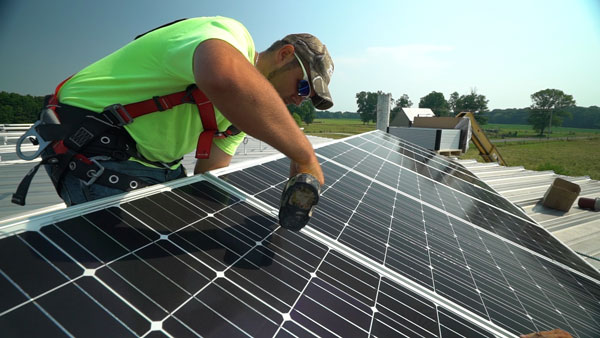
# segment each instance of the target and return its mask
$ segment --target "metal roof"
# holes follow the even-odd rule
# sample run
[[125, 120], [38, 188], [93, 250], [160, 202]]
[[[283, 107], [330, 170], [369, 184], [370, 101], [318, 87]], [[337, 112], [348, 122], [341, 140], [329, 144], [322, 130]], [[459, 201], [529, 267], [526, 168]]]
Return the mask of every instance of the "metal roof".
[[564, 243], [577, 252], [585, 255], [584, 259], [600, 270], [600, 212], [579, 208], [576, 201], [568, 212], [551, 209], [543, 206], [541, 200], [555, 178], [559, 177], [577, 184], [582, 188], [579, 197], [586, 197], [593, 198], [600, 197], [600, 181], [593, 180], [588, 177], [571, 177], [558, 175], [551, 171], [537, 171], [527, 170], [522, 167], [507, 167], [501, 166], [496, 163], [479, 163], [474, 160], [459, 160], [459, 162], [507, 199], [524, 210], [526, 214]]

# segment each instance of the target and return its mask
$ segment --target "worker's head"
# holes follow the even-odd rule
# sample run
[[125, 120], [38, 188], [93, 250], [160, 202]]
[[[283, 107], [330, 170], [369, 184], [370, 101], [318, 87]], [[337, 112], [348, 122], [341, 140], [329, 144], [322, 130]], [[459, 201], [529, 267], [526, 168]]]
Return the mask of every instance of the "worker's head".
[[[334, 67], [331, 57], [325, 45], [315, 36], [308, 34], [291, 34], [277, 41], [261, 54], [257, 67], [273, 85], [286, 104], [294, 104], [299, 105], [304, 99], [309, 98], [317, 109], [328, 109], [334, 105], [328, 87]], [[260, 62], [266, 58], [269, 62]]]

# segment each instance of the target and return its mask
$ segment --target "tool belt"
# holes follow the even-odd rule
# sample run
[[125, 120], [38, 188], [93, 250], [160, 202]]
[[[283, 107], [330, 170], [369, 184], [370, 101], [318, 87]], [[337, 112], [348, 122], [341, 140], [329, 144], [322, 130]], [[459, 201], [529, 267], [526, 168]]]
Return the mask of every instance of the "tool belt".
[[[206, 96], [193, 84], [183, 91], [126, 105], [116, 104], [108, 106], [100, 113], [59, 103], [58, 92], [67, 79], [57, 86], [54, 95], [47, 96], [39, 119], [17, 142], [17, 154], [21, 159], [32, 160], [41, 155], [42, 161], [30, 170], [22, 180], [12, 198], [13, 203], [25, 206], [25, 199], [32, 180], [41, 165], [46, 165], [51, 179], [59, 195], [61, 182], [67, 172], [82, 180], [85, 185], [98, 184], [122, 190], [129, 191], [147, 186], [147, 183], [135, 177], [105, 168], [94, 158], [100, 156], [107, 157], [111, 160], [124, 161], [132, 157], [158, 167], [169, 168], [180, 162], [181, 158], [170, 163], [154, 162], [143, 157], [137, 150], [137, 145], [123, 126], [133, 123], [136, 117], [159, 111], [164, 111], [180, 104], [195, 104], [198, 109], [204, 130], [199, 135], [195, 158], [202, 159], [209, 158], [213, 138], [222, 138], [239, 134], [239, 130], [233, 126], [222, 132], [218, 131], [213, 106]], [[31, 157], [21, 152], [21, 144], [27, 139], [40, 147]]]

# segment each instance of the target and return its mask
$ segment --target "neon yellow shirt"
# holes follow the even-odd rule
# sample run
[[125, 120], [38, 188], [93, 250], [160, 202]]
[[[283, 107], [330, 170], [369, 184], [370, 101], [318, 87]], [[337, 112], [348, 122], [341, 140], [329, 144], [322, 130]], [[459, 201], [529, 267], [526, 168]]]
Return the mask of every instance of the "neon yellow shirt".
[[[255, 48], [251, 36], [242, 24], [232, 19], [221, 17], [205, 17], [185, 20], [149, 33], [85, 68], [79, 72], [63, 85], [59, 93], [59, 102], [101, 113], [106, 106], [117, 103], [124, 105], [184, 90], [189, 85], [194, 83], [193, 64], [193, 55], [198, 44], [208, 39], [219, 39], [227, 42], [240, 51], [250, 62], [254, 64]], [[198, 110], [194, 104], [182, 104], [166, 111], [153, 113], [136, 118], [133, 123], [124, 127], [137, 143], [138, 151], [149, 160], [167, 163], [178, 159], [195, 150], [199, 134], [203, 130]], [[232, 155], [245, 136], [244, 132], [234, 136], [212, 141], [227, 154]], [[225, 131], [231, 124], [215, 106], [215, 113], [218, 130]]]

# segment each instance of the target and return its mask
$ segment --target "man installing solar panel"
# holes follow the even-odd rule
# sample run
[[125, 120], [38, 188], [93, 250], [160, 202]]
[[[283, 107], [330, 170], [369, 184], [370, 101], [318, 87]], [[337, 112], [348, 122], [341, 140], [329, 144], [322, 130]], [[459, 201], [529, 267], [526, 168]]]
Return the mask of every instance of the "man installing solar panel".
[[[312, 147], [287, 110], [286, 104], [299, 104], [309, 98], [317, 109], [329, 109], [333, 104], [328, 87], [333, 71], [333, 62], [326, 47], [315, 37], [309, 34], [291, 34], [276, 42], [265, 51], [257, 54], [251, 36], [243, 25], [232, 19], [221, 17], [204, 17], [176, 21], [143, 34], [120, 49], [85, 68], [61, 83], [53, 96], [48, 96], [41, 119], [19, 142], [34, 136], [41, 149], [31, 159], [41, 154], [44, 164], [59, 194], [68, 206], [187, 176], [180, 161], [184, 155], [196, 149], [195, 174], [227, 166], [246, 133], [270, 144], [291, 159], [290, 177], [299, 176], [286, 187], [290, 193], [282, 197], [283, 223], [288, 222], [290, 227], [301, 227], [307, 220], [307, 211], [317, 202], [319, 186], [324, 183], [323, 173]], [[12, 201], [23, 205], [29, 184], [38, 167], [24, 178]]]

